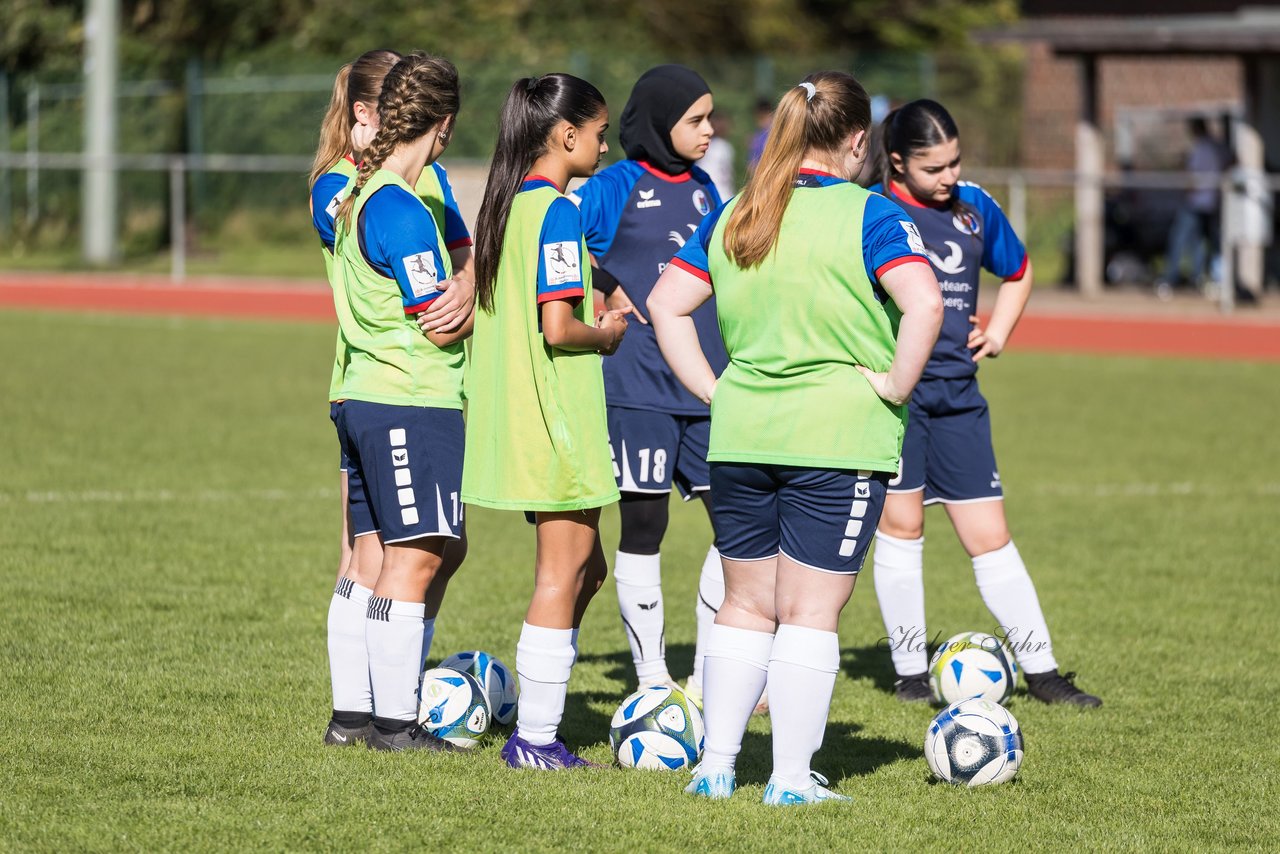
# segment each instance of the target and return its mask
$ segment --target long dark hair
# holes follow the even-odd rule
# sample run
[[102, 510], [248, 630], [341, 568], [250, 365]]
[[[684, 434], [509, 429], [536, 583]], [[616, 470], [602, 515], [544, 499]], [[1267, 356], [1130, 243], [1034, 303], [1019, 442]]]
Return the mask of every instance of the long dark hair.
[[749, 269], [762, 263], [776, 242], [800, 167], [807, 151], [834, 152], [849, 135], [868, 128], [871, 122], [870, 101], [865, 89], [852, 75], [837, 70], [809, 74], [802, 83], [812, 87], [814, 94], [808, 95], [808, 86], [798, 85], [783, 95], [777, 107], [761, 158], [729, 217], [724, 234], [724, 250], [740, 269]]
[[538, 77], [522, 78], [513, 85], [502, 107], [498, 139], [476, 224], [476, 284], [479, 303], [486, 312], [493, 313], [496, 276], [510, 210], [522, 182], [535, 161], [546, 151], [550, 133], [562, 120], [580, 128], [599, 116], [606, 107], [604, 97], [597, 88], [585, 80], [564, 73], [553, 73]]
[[920, 99], [908, 103], [888, 114], [883, 121], [878, 134], [880, 144], [876, 148], [873, 172], [883, 185], [885, 196], [889, 195], [890, 182], [899, 175], [890, 155], [897, 154], [905, 163], [912, 155], [929, 148], [958, 138], [959, 132], [954, 119], [940, 103], [929, 99]]
[[457, 70], [448, 60], [416, 51], [404, 57], [386, 74], [378, 100], [379, 129], [359, 166], [353, 188], [340, 205], [335, 217], [346, 229], [350, 224], [350, 217], [357, 197], [367, 182], [378, 170], [398, 145], [418, 140], [444, 119], [457, 115], [461, 106]]

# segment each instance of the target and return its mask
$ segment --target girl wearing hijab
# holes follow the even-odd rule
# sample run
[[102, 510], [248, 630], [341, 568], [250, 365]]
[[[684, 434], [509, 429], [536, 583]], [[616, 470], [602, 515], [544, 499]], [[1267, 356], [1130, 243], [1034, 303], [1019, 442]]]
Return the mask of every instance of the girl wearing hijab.
[[[587, 246], [597, 268], [596, 281], [612, 309], [634, 304], [638, 321], [604, 369], [608, 425], [616, 479], [620, 494], [621, 535], [614, 569], [620, 609], [640, 685], [674, 684], [665, 659], [664, 615], [659, 549], [668, 524], [669, 495], [674, 482], [686, 500], [700, 499], [710, 514], [708, 465], [709, 407], [683, 388], [663, 359], [642, 308], [660, 274], [707, 214], [722, 203], [711, 177], [694, 165], [706, 152], [713, 135], [710, 119], [714, 99], [705, 81], [693, 70], [677, 65], [662, 65], [645, 72], [635, 84], [621, 117], [620, 141], [627, 158], [601, 171], [570, 196], [579, 206]], [[711, 546], [703, 563], [696, 606], [698, 643], [687, 693], [700, 704], [703, 641], [725, 596], [719, 553]], [[718, 375], [728, 362], [717, 326], [714, 299], [693, 314], [707, 359]]]

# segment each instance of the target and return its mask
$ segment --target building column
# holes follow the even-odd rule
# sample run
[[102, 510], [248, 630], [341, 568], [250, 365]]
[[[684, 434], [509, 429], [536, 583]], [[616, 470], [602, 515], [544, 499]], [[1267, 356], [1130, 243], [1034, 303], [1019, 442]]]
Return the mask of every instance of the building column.
[[1081, 112], [1076, 125], [1075, 142], [1076, 165], [1075, 194], [1075, 258], [1076, 284], [1081, 294], [1088, 298], [1095, 298], [1102, 293], [1105, 248], [1104, 241], [1104, 195], [1102, 182], [1105, 159], [1103, 141], [1098, 118], [1098, 58], [1087, 54], [1080, 57]]

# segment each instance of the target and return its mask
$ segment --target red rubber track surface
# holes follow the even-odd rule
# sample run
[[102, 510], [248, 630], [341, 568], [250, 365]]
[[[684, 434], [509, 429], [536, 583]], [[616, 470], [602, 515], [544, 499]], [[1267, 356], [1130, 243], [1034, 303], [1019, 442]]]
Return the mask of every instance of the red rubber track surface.
[[[162, 280], [88, 274], [0, 274], [0, 307], [91, 312], [229, 317], [334, 322], [331, 292], [323, 283], [303, 282], [295, 284], [249, 280], [203, 280], [197, 284], [173, 285]], [[1074, 353], [1117, 354], [1280, 361], [1280, 319], [1203, 317], [1185, 318], [1048, 313], [1036, 313], [1034, 302], [1015, 331], [1016, 349]]]

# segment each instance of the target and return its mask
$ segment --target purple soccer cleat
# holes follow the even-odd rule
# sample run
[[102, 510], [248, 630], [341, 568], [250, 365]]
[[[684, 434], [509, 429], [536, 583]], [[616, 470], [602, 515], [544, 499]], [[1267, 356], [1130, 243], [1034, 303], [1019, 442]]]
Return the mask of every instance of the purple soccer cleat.
[[561, 740], [557, 739], [548, 745], [534, 745], [519, 737], [518, 730], [513, 732], [501, 751], [501, 756], [511, 768], [531, 768], [541, 770], [560, 770], [584, 767], [589, 768], [599, 768], [603, 766], [588, 761], [570, 752]]

